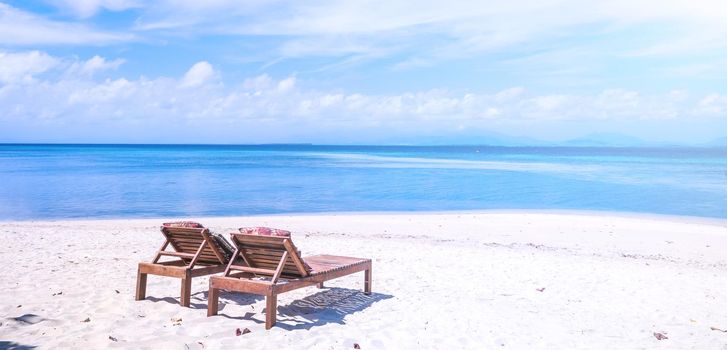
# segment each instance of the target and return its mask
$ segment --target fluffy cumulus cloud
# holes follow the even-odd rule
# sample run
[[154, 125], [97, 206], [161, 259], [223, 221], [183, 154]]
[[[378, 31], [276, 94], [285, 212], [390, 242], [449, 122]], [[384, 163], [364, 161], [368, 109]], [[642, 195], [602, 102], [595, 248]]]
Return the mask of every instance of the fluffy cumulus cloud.
[[85, 61], [77, 61], [72, 63], [66, 72], [68, 74], [92, 75], [98, 72], [109, 70], [115, 70], [126, 61], [122, 59], [117, 59], [109, 60], [103, 57], [97, 55]]
[[27, 83], [33, 81], [35, 76], [41, 74], [58, 65], [61, 61], [43, 52], [35, 51], [14, 53], [8, 52], [0, 52], [0, 83], [10, 84], [11, 83]]
[[727, 97], [716, 93], [703, 96], [691, 96], [683, 91], [647, 95], [628, 90], [606, 90], [593, 94], [534, 94], [519, 86], [490, 93], [456, 93], [446, 90], [413, 91], [386, 95], [336, 91], [309, 90], [293, 76], [277, 78], [264, 74], [248, 78], [241, 84], [220, 84], [218, 72], [207, 61], [198, 62], [177, 77], [137, 78], [106, 78], [90, 74], [70, 76], [62, 73], [70, 70], [92, 72], [117, 66], [117, 61], [96, 56], [69, 64], [66, 60], [36, 51], [0, 54], [0, 121], [30, 123], [93, 123], [102, 125], [133, 122], [185, 123], [199, 121], [220, 125], [255, 122], [271, 122], [281, 125], [306, 125], [310, 129], [354, 126], [404, 128], [462, 128], [486, 126], [501, 123], [520, 123], [524, 125], [533, 121], [596, 121], [671, 120], [678, 117], [726, 121]]
[[0, 51], [0, 85], [4, 84], [8, 86], [13, 85], [28, 87], [32, 83], [47, 83], [51, 81], [63, 81], [55, 79], [43, 75], [55, 76], [64, 79], [86, 79], [98, 72], [116, 69], [124, 63], [124, 59], [114, 59], [110, 60], [97, 55], [85, 60], [60, 58], [52, 56], [44, 52], [37, 51], [5, 52]]
[[181, 87], [197, 87], [209, 82], [215, 80], [217, 74], [210, 63], [205, 61], [201, 61], [193, 65], [184, 75], [181, 81]]

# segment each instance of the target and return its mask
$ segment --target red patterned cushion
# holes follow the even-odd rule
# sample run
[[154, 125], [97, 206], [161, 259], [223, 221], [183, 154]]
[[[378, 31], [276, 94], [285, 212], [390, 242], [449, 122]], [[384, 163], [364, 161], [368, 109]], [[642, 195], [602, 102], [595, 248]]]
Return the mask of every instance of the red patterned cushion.
[[201, 224], [196, 222], [190, 221], [177, 221], [179, 222], [174, 222], [162, 223], [163, 227], [172, 227], [191, 228], [203, 228], [205, 227]]
[[266, 227], [242, 227], [244, 228], [239, 228], [239, 232], [245, 234], [268, 236], [291, 237], [291, 232], [289, 231], [278, 229]]

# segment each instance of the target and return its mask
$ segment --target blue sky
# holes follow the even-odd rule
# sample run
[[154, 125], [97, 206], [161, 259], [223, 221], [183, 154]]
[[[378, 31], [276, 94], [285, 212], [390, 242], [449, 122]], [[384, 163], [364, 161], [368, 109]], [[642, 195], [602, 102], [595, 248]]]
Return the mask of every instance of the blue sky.
[[500, 134], [558, 142], [593, 134], [624, 134], [655, 142], [701, 144], [727, 135], [727, 6], [721, 1], [510, 1], [506, 3], [482, 1], [268, 1], [178, 1], [90, 0], [0, 1], [0, 142], [98, 142], [267, 143], [292, 142], [333, 143], [478, 143]]

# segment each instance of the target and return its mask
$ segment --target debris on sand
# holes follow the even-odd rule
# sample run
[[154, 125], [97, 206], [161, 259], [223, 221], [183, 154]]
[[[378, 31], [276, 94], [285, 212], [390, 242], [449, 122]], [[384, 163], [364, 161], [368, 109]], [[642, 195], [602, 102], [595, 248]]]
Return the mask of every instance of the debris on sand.
[[659, 340], [664, 340], [669, 338], [663, 333], [654, 332], [653, 334], [656, 339]]

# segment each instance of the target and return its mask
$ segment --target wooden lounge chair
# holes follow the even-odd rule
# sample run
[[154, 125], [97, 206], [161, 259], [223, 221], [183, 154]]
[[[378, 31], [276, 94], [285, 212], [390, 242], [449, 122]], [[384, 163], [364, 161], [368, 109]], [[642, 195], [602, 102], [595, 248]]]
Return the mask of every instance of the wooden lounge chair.
[[[180, 304], [185, 307], [189, 307], [190, 303], [192, 278], [221, 272], [225, 270], [228, 261], [232, 254], [231, 248], [225, 248], [224, 242], [215, 239], [208, 229], [199, 224], [190, 222], [164, 224], [160, 229], [166, 240], [150, 263], [142, 262], [138, 263], [138, 269], [136, 293], [136, 300], [141, 300], [145, 298], [146, 294], [147, 274], [178, 278], [181, 278], [181, 291]], [[161, 257], [168, 257], [179, 258], [176, 260], [159, 262]], [[174, 251], [165, 250], [170, 244]]]
[[277, 295], [289, 291], [308, 286], [317, 285], [320, 289], [325, 281], [362, 271], [365, 271], [364, 294], [371, 294], [372, 270], [372, 263], [370, 259], [325, 255], [317, 255], [301, 259], [300, 254], [289, 237], [265, 236], [237, 233], [232, 233], [231, 237], [236, 249], [225, 271], [223, 276], [211, 276], [209, 283], [208, 308], [208, 317], [218, 314], [219, 289], [261, 295], [266, 297], [266, 315], [265, 328], [270, 329], [276, 322]]

